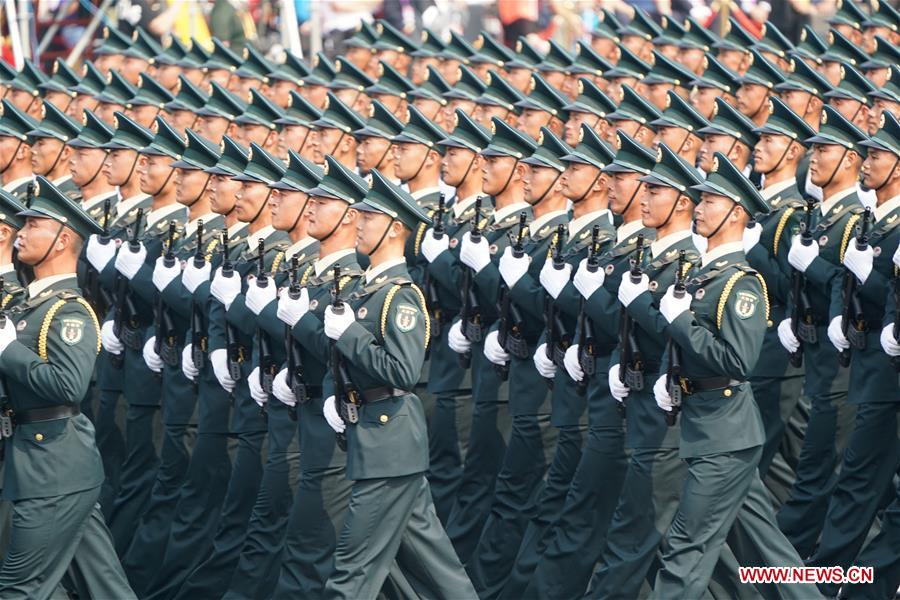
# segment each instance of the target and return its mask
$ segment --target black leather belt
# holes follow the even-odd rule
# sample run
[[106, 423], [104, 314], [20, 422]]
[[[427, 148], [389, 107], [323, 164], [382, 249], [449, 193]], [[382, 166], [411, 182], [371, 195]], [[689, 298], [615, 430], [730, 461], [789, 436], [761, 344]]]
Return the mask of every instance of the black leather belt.
[[380, 386], [362, 391], [360, 394], [364, 403], [370, 403], [386, 399], [392, 397], [401, 396], [409, 393], [405, 390], [386, 386]]
[[688, 395], [700, 392], [712, 391], [734, 386], [739, 385], [743, 383], [724, 376], [719, 377], [699, 378], [690, 378], [682, 377], [679, 379], [681, 388], [684, 393]]
[[43, 408], [34, 409], [13, 413], [13, 420], [16, 425], [29, 424], [58, 420], [73, 417], [81, 414], [79, 406], [55, 406]]

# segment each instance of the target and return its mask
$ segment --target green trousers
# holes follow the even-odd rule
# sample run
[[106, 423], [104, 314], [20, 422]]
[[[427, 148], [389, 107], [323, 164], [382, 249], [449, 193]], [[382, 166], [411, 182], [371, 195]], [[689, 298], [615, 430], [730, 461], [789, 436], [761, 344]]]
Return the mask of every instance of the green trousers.
[[427, 474], [437, 514], [442, 523], [446, 523], [452, 510], [462, 479], [465, 450], [465, 443], [468, 437], [467, 427], [471, 413], [472, 396], [467, 390], [454, 393], [435, 393], [435, 404], [429, 420], [429, 470]]
[[763, 448], [759, 469], [761, 477], [765, 478], [772, 460], [781, 447], [781, 440], [785, 433], [787, 423], [794, 412], [802, 393], [804, 375], [802, 373], [795, 375], [788, 375], [781, 377], [752, 377], [750, 381], [754, 397], [762, 418], [766, 438]]
[[477, 595], [435, 513], [427, 481], [423, 473], [394, 478], [361, 480], [354, 481], [343, 529], [336, 548], [334, 572], [326, 585], [324, 597], [357, 600], [375, 599], [388, 575], [395, 557], [405, 571], [422, 586], [427, 586], [427, 590], [419, 589], [423, 596], [436, 598], [475, 599]]
[[110, 535], [97, 504], [100, 488], [95, 488], [62, 496], [15, 501], [13, 509], [10, 545], [0, 570], [0, 598], [7, 600], [41, 600], [51, 597], [70, 565], [74, 564], [91, 597], [124, 600], [136, 598], [129, 585], [115, 553]]
[[114, 501], [119, 489], [122, 468], [126, 454], [125, 438], [122, 431], [117, 422], [117, 412], [122, 392], [118, 390], [109, 390], [97, 389], [97, 410], [93, 420], [96, 432], [95, 436], [97, 447], [100, 453], [104, 468], [105, 480], [101, 490], [100, 503], [105, 515], [109, 515]]

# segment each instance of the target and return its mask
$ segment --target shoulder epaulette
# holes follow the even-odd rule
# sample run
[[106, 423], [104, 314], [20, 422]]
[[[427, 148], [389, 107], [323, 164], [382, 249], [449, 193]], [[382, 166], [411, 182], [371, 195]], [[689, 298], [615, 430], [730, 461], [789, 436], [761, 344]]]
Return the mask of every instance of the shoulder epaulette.
[[765, 317], [768, 322], [770, 306], [769, 303], [767, 286], [763, 277], [757, 272], [747, 265], [738, 264], [733, 266], [737, 267], [737, 271], [730, 276], [723, 289], [718, 302], [716, 314], [716, 320], [717, 328], [721, 329], [722, 320], [727, 301], [735, 285], [744, 275], [754, 275], [761, 285], [765, 308]]
[[55, 294], [59, 298], [50, 308], [45, 315], [41, 325], [38, 337], [38, 354], [43, 361], [47, 362], [48, 358], [47, 349], [47, 342], [50, 328], [53, 319], [58, 311], [66, 304], [72, 301], [79, 303], [88, 313], [94, 326], [96, 333], [96, 352], [99, 354], [101, 348], [100, 327], [97, 317], [93, 310], [87, 301], [77, 294], [68, 290], [62, 290], [62, 292]]
[[407, 280], [401, 283], [395, 283], [388, 292], [382, 307], [380, 322], [380, 330], [382, 339], [385, 339], [387, 319], [389, 314], [389, 311], [393, 298], [399, 290], [406, 286], [414, 290], [419, 300], [420, 306], [425, 322], [425, 347], [427, 348], [430, 338], [430, 329], [431, 327], [429, 313], [423, 293], [412, 281]]

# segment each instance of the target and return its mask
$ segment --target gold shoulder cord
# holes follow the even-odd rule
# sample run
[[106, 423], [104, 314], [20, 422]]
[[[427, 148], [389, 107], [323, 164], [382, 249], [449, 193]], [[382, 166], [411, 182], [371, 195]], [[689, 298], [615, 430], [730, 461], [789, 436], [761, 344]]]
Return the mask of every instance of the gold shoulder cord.
[[9, 303], [12, 299], [13, 295], [12, 293], [7, 292], [4, 294], [4, 298], [0, 302], [0, 308], [5, 308]]
[[305, 270], [302, 276], [301, 275], [300, 285], [304, 285], [308, 282], [309, 276], [313, 273], [314, 269], [314, 265], [310, 264]]
[[271, 269], [271, 275], [273, 278], [276, 274], [279, 266], [285, 255], [284, 251], [278, 251], [273, 261]]
[[547, 252], [546, 260], [550, 260], [552, 257], [552, 253], [553, 249], [557, 242], [558, 232], [554, 232]]
[[861, 215], [855, 214], [850, 217], [847, 223], [844, 230], [840, 248], [839, 261], [842, 265], [844, 261], [844, 255], [855, 226]]
[[759, 272], [754, 273], [760, 284], [762, 288], [763, 295], [765, 303], [765, 312], [766, 320], [768, 321], [770, 313], [770, 304], [768, 296], [767, 285], [763, 277]]
[[414, 256], [418, 256], [420, 251], [421, 243], [424, 237], [427, 227], [427, 223], [421, 223], [417, 229], [416, 236], [414, 242]]
[[205, 254], [205, 258], [207, 262], [211, 262], [214, 249], [217, 246], [218, 240], [217, 238], [212, 238], [214, 239], [208, 243]]
[[[390, 308], [393, 298], [399, 290], [404, 286], [399, 284], [393, 286], [387, 295], [383, 306], [380, 320], [380, 324], [382, 339], [385, 339], [386, 328], [386, 324]], [[427, 349], [430, 338], [430, 320], [424, 296], [420, 289], [414, 284], [410, 284], [411, 289], [415, 291], [418, 297], [425, 320], [425, 345]]]
[[[722, 321], [725, 309], [727, 305], [727, 301], [737, 281], [743, 277], [745, 273], [741, 270], [732, 275], [726, 283], [718, 303], [716, 315], [717, 328], [721, 329]], [[765, 317], [767, 321], [769, 317], [769, 304], [767, 286], [762, 276], [758, 273], [753, 273], [761, 284], [765, 308]]]
[[[52, 321], [59, 309], [69, 301], [61, 298], [53, 304], [45, 316], [39, 332], [38, 343], [38, 354], [43, 361], [48, 361], [47, 346], [47, 342], [50, 328]], [[98, 320], [93, 310], [84, 298], [79, 297], [73, 299], [85, 308], [89, 315], [95, 328], [97, 339], [97, 347], [96, 352], [99, 353], [101, 348], [100, 333], [100, 328]]]
[[773, 256], [777, 256], [781, 236], [791, 216], [796, 210], [792, 207], [788, 207], [784, 212], [777, 226], [773, 243]]

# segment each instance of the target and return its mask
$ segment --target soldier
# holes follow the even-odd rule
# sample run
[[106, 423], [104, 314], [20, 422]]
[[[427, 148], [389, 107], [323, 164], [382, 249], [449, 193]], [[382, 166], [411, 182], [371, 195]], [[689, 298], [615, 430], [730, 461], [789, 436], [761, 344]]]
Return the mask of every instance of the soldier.
[[829, 48], [821, 56], [822, 63], [820, 69], [822, 74], [832, 86], [838, 85], [841, 79], [840, 71], [841, 63], [846, 62], [855, 66], [867, 62], [868, 56], [861, 48], [854, 44], [850, 40], [837, 30], [831, 29], [828, 33]]
[[365, 91], [375, 85], [375, 81], [356, 67], [342, 56], [338, 56], [334, 62], [336, 74], [327, 85], [331, 93], [355, 113], [362, 116], [367, 114], [370, 100]]
[[747, 32], [734, 17], [730, 17], [726, 26], [724, 35], [712, 46], [717, 50], [716, 58], [723, 66], [736, 73], [743, 74], [750, 65], [751, 56], [750, 49], [756, 38]]
[[716, 97], [722, 97], [728, 104], [736, 104], [736, 91], [740, 87], [739, 76], [733, 71], [724, 66], [713, 57], [706, 57], [705, 61], [706, 67], [702, 74], [691, 82], [693, 87], [689, 96], [690, 104], [706, 119], [712, 118]]
[[[467, 63], [478, 78], [483, 81], [485, 80], [489, 69], [496, 68], [502, 69], [508, 63], [515, 58], [515, 54], [483, 29], [476, 38], [473, 44], [477, 50], [475, 54], [469, 57]], [[453, 85], [458, 83], [459, 75], [457, 75]], [[460, 71], [464, 73], [462, 69], [465, 65], [460, 65]]]
[[521, 110], [517, 106], [518, 102], [524, 99], [523, 95], [514, 87], [495, 71], [488, 71], [487, 85], [481, 94], [473, 100], [476, 106], [472, 115], [475, 120], [485, 128], [489, 128], [494, 117], [501, 119], [511, 125], [515, 124]]
[[287, 160], [289, 151], [294, 151], [301, 157], [312, 162], [314, 158], [314, 145], [313, 141], [314, 131], [312, 123], [321, 117], [321, 111], [315, 107], [296, 91], [291, 91], [287, 103], [284, 114], [274, 121], [281, 127], [278, 134], [277, 149], [276, 155], [283, 160]]
[[379, 80], [365, 89], [366, 95], [373, 101], [380, 101], [394, 115], [405, 115], [407, 108], [406, 98], [408, 93], [415, 89], [411, 82], [386, 63], [382, 62], [378, 65]]
[[72, 89], [77, 87], [80, 81], [80, 77], [75, 72], [62, 58], [57, 58], [53, 64], [51, 77], [37, 86], [43, 91], [42, 101], [48, 101], [62, 108], [64, 112], [77, 119], [79, 114], [72, 110], [74, 101], [78, 94]]
[[[451, 85], [456, 83], [455, 79], [459, 76], [458, 70], [460, 66], [469, 62], [469, 58], [477, 54], [477, 50], [458, 32], [451, 30], [449, 38], [439, 53], [440, 64], [433, 69], [435, 73], [441, 76], [445, 82]], [[425, 67], [426, 72], [424, 80], [416, 85], [420, 86], [429, 80], [431, 69]]]
[[248, 94], [250, 101], [244, 112], [235, 119], [234, 123], [240, 127], [241, 137], [242, 142], [247, 146], [254, 144], [258, 145], [268, 152], [272, 153], [276, 152], [279, 137], [278, 132], [281, 126], [276, 121], [284, 115], [283, 111], [255, 89], [252, 89]]
[[309, 74], [310, 70], [308, 65], [298, 56], [290, 52], [286, 52], [284, 61], [273, 66], [267, 76], [270, 81], [268, 88], [269, 98], [280, 108], [286, 109], [290, 107], [289, 98], [291, 92], [298, 92], [303, 86], [302, 78]]
[[660, 118], [661, 114], [657, 109], [628, 85], [622, 85], [622, 99], [614, 111], [608, 114], [606, 118], [612, 125], [617, 133], [621, 132], [633, 138], [636, 142], [650, 144], [653, 140], [655, 133], [650, 123]]
[[131, 42], [119, 53], [125, 59], [117, 64], [122, 76], [133, 85], [138, 85], [141, 75], [146, 74], [154, 63], [154, 57], [162, 52], [162, 48], [144, 28], [139, 27], [132, 33]]
[[749, 68], [739, 78], [740, 86], [737, 90], [736, 95], [737, 101], [736, 108], [757, 126], [763, 126], [768, 116], [768, 105], [767, 100], [774, 92], [775, 86], [783, 82], [785, 78], [784, 73], [755, 50], [751, 50]]
[[793, 45], [785, 36], [771, 21], [767, 21], [764, 25], [761, 31], [761, 37], [753, 42], [751, 49], [783, 71], [787, 71], [789, 67], [788, 55], [793, 49]]
[[808, 127], [814, 130], [818, 129], [822, 106], [824, 105], [826, 92], [831, 91], [831, 84], [819, 73], [803, 61], [794, 61], [792, 70], [787, 74], [786, 79], [774, 86], [778, 96], [788, 107], [805, 121]]
[[582, 124], [586, 124], [604, 140], [608, 142], [614, 131], [605, 117], [616, 109], [616, 105], [597, 85], [583, 76], [578, 81], [576, 87], [578, 94], [574, 101], [564, 107], [568, 114], [568, 118], [564, 130], [564, 141], [571, 145], [577, 145]]
[[698, 167], [705, 172], [711, 171], [712, 165], [712, 159], [716, 151], [725, 154], [728, 160], [749, 174], [751, 170], [750, 163], [752, 152], [758, 140], [758, 134], [754, 132], [755, 127], [753, 123], [739, 111], [720, 98], [716, 98], [716, 108], [708, 125], [698, 130], [699, 134], [703, 135], [703, 141], [698, 158]]
[[[515, 55], [512, 60], [506, 62], [503, 67], [506, 74], [505, 80], [507, 80], [510, 86], [521, 94], [527, 93], [535, 66], [543, 60], [543, 54], [535, 49], [524, 36], [520, 36], [515, 43]], [[490, 79], [484, 79], [490, 85]]]
[[315, 55], [312, 59], [312, 68], [309, 74], [302, 78], [303, 85], [300, 89], [301, 93], [308, 102], [318, 109], [324, 110], [328, 91], [327, 85], [336, 74], [333, 66], [325, 55], [320, 52]]
[[233, 85], [228, 88], [239, 97], [247, 98], [253, 89], [262, 95], [269, 97], [269, 80], [268, 75], [275, 66], [264, 58], [258, 50], [251, 45], [245, 45], [241, 52], [242, 61], [234, 73], [232, 81]]
[[662, 32], [660, 28], [644, 10], [636, 7], [633, 19], [626, 25], [622, 26], [618, 31], [622, 46], [644, 61], [652, 62], [653, 39], [661, 36]]
[[393, 138], [401, 133], [405, 125], [378, 100], [373, 100], [370, 106], [370, 115], [365, 127], [353, 132], [354, 137], [358, 140], [356, 165], [359, 174], [366, 176], [374, 169], [387, 173], [389, 177], [396, 173], [394, 147], [392, 143]]
[[461, 109], [465, 114], [473, 116], [476, 109], [476, 99], [483, 94], [487, 86], [484, 81], [480, 79], [468, 68], [464, 65], [460, 67], [461, 74], [453, 88], [446, 92], [443, 97], [447, 100], [447, 104], [443, 107], [443, 122], [449, 125], [454, 123], [454, 115], [457, 108]]
[[157, 116], [165, 109], [166, 105], [174, 100], [174, 96], [158, 81], [146, 74], [141, 74], [138, 79], [138, 84], [135, 95], [128, 100], [125, 106], [132, 120], [145, 127], [150, 127]]
[[661, 112], [668, 106], [667, 101], [668, 92], [673, 91], [684, 99], [688, 96], [690, 82], [694, 79], [695, 75], [691, 70], [654, 50], [653, 52], [654, 60], [653, 67], [641, 81], [642, 89], [646, 90], [646, 99]]
[[[0, 341], [7, 402], [15, 414], [15, 428], [5, 462], [3, 493], [13, 504], [11, 543], [0, 571], [0, 588], [4, 597], [49, 598], [72, 562], [76, 565], [88, 594], [95, 597], [135, 598], [117, 561], [108, 532], [96, 503], [103, 478], [101, 461], [93, 440], [93, 428], [78, 406], [87, 392], [100, 337], [96, 316], [78, 292], [75, 271], [84, 238], [100, 230], [94, 221], [46, 179], [39, 176], [35, 196], [28, 210], [18, 214], [28, 224], [18, 235], [19, 259], [34, 267], [36, 278], [27, 291], [28, 297], [5, 322]], [[46, 544], [47, 536], [60, 535], [55, 544]]]
[[208, 95], [203, 92], [186, 78], [182, 74], [176, 84], [176, 93], [173, 99], [165, 104], [164, 109], [168, 114], [170, 123], [178, 132], [183, 132], [189, 129], [195, 129], [200, 117], [195, 113], [205, 106], [209, 99]]
[[684, 24], [685, 31], [677, 43], [678, 49], [677, 62], [685, 67], [696, 76], [700, 76], [707, 68], [706, 58], [720, 39], [715, 33], [700, 24], [692, 17], [686, 17]]
[[621, 103], [623, 99], [623, 90], [624, 86], [636, 87], [640, 81], [650, 71], [651, 66], [633, 54], [624, 45], [619, 45], [620, 58], [613, 69], [603, 74], [608, 83], [605, 91], [616, 103]]
[[215, 143], [220, 143], [226, 134], [234, 139], [240, 140], [238, 126], [233, 121], [246, 110], [246, 103], [214, 81], [211, 85], [211, 90], [205, 106], [195, 111], [198, 119], [194, 128], [196, 133]]
[[38, 127], [38, 122], [19, 110], [7, 100], [3, 100], [0, 118], [0, 159], [2, 166], [0, 173], [0, 179], [3, 185], [3, 190], [9, 193], [18, 201], [24, 201], [28, 186], [32, 179], [32, 171], [31, 146], [28, 133]]
[[578, 81], [583, 78], [588, 79], [601, 90], [607, 85], [602, 73], [614, 69], [613, 64], [601, 57], [584, 41], [579, 41], [573, 62], [569, 68], [571, 75], [570, 80], [572, 88], [569, 94], [574, 101], [583, 92], [578, 86]]
[[72, 182], [78, 186], [81, 197], [81, 207], [97, 224], [104, 224], [104, 202], [108, 197], [111, 201], [119, 199], [117, 191], [102, 174], [108, 151], [103, 146], [112, 140], [114, 131], [91, 112], [84, 111], [84, 125], [78, 135], [66, 143], [72, 150], [68, 160], [68, 169], [72, 177]]
[[666, 106], [660, 118], [649, 123], [656, 128], [656, 143], [666, 145], [691, 166], [696, 164], [699, 151], [703, 142], [699, 132], [703, 128], [709, 125], [708, 121], [695, 110], [682, 98], [672, 91], [668, 91]]
[[46, 82], [47, 78], [39, 68], [29, 60], [25, 60], [22, 69], [17, 72], [13, 79], [6, 84], [5, 96], [9, 97], [9, 102], [24, 113], [36, 119], [43, 118], [41, 110], [43, 103], [40, 97], [40, 84]]
[[365, 127], [365, 122], [329, 91], [325, 103], [325, 108], [320, 117], [309, 125], [316, 128], [312, 138], [313, 160], [316, 164], [324, 164], [326, 154], [330, 155], [349, 168], [355, 168], [356, 159], [357, 141], [351, 133]]
[[564, 96], [571, 96], [567, 99], [575, 98], [571, 94], [572, 86], [569, 75], [569, 70], [573, 60], [572, 55], [554, 40], [550, 38], [547, 51], [542, 58], [532, 69], [538, 77], [544, 80], [551, 89], [558, 90]]
[[208, 92], [212, 93], [212, 84], [214, 83], [226, 90], [233, 91], [234, 73], [241, 64], [241, 57], [226, 46], [217, 37], [212, 37], [213, 50], [208, 55], [207, 60], [201, 65], [205, 72], [204, 82], [209, 87]]
[[68, 172], [68, 160], [73, 150], [66, 143], [78, 136], [81, 127], [51, 103], [44, 103], [42, 107], [42, 121], [26, 135], [33, 140], [31, 158], [33, 174], [45, 177], [73, 200], [81, 200], [80, 191]]
[[[137, 93], [137, 89], [122, 76], [118, 71], [112, 70], [102, 89], [93, 97], [97, 104], [93, 109], [102, 120], [111, 123], [115, 111], [126, 112], [126, 106], [129, 102]], [[147, 125], [148, 128], [152, 123]]]
[[541, 128], [545, 127], [558, 136], [562, 136], [564, 126], [569, 117], [565, 109], [568, 100], [539, 75], [533, 74], [528, 96], [515, 104], [521, 111], [517, 120], [516, 126], [534, 139], [538, 138]]

